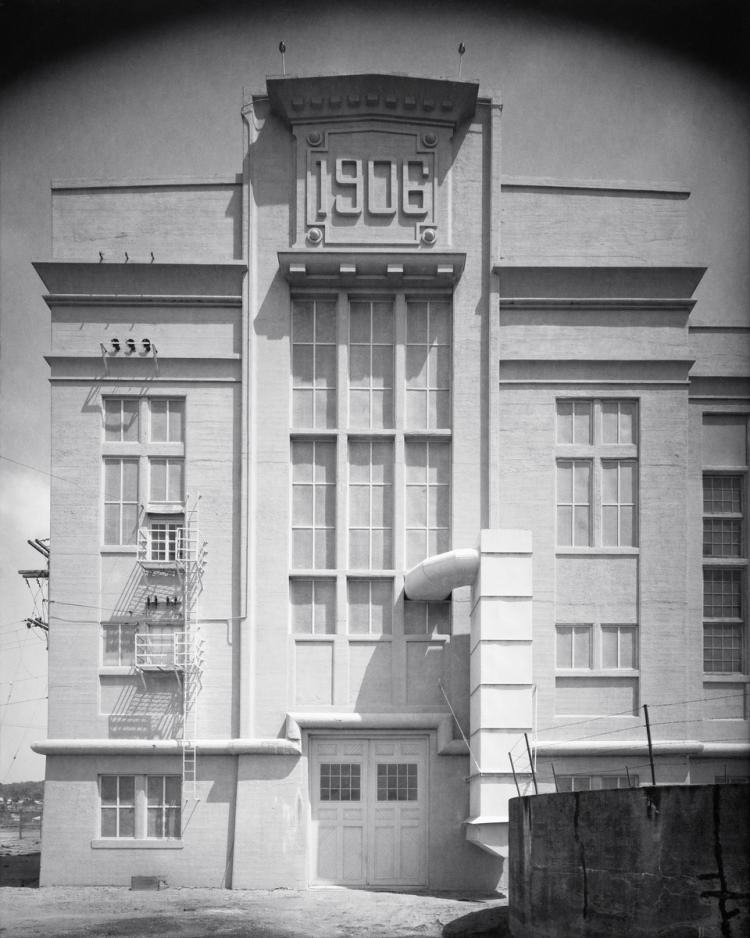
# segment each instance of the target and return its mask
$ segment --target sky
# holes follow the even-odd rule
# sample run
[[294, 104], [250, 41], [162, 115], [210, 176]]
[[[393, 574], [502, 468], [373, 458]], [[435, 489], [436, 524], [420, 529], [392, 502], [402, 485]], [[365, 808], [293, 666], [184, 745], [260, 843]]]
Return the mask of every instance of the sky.
[[503, 97], [503, 169], [508, 175], [669, 182], [691, 187], [691, 262], [709, 264], [695, 315], [705, 309], [725, 323], [745, 324], [748, 310], [748, 103], [743, 62], [750, 35], [750, 5], [736, 0], [608, 0], [607, 4], [573, 0], [468, 3], [416, 0], [411, 4], [285, 0], [276, 3], [118, 0], [0, 0], [0, 778], [0, 782], [42, 778], [45, 761], [28, 747], [46, 734], [46, 655], [44, 637], [23, 623], [33, 612], [32, 596], [16, 570], [38, 567], [42, 559], [25, 541], [49, 536], [49, 383], [44, 355], [49, 349], [49, 314], [31, 261], [50, 257], [50, 179], [229, 175], [241, 171], [243, 158], [242, 87], [262, 92], [266, 75], [280, 72], [279, 39], [287, 43], [286, 65], [291, 75], [378, 71], [455, 77], [458, 41], [466, 43], [462, 77], [479, 79], [482, 91]]

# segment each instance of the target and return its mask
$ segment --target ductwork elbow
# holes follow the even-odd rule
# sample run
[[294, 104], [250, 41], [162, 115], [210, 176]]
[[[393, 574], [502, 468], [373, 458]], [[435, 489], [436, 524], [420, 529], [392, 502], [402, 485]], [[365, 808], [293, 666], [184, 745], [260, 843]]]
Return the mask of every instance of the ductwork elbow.
[[427, 558], [409, 570], [405, 577], [405, 595], [407, 599], [421, 601], [445, 600], [453, 589], [473, 583], [479, 567], [479, 551], [472, 548], [459, 548]]

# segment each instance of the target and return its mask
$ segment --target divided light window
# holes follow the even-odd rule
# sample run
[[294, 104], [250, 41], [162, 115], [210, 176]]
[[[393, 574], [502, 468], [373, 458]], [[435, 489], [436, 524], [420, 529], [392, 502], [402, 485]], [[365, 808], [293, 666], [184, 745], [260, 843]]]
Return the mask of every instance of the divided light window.
[[130, 839], [179, 839], [181, 835], [181, 777], [177, 775], [101, 775], [99, 779], [100, 823], [100, 837], [105, 838]]
[[131, 623], [116, 623], [103, 623], [102, 630], [103, 647], [102, 664], [106, 667], [132, 667], [134, 663], [136, 626]]
[[108, 545], [131, 545], [136, 543], [138, 520], [138, 474], [139, 462], [137, 458], [104, 458], [104, 543]]
[[135, 398], [104, 398], [105, 442], [139, 442], [139, 400]]
[[149, 461], [150, 479], [149, 502], [154, 503], [160, 503], [181, 504], [184, 500], [184, 460], [180, 458], [152, 458]]
[[184, 424], [185, 402], [181, 399], [169, 399], [153, 398], [150, 402], [150, 439], [151, 443], [160, 442], [172, 442], [179, 443], [184, 442]]
[[451, 491], [451, 296], [394, 292], [389, 294], [348, 294], [304, 296], [291, 300], [291, 442], [290, 621], [295, 634], [330, 634], [339, 630], [351, 635], [386, 636], [404, 629], [413, 636], [450, 632], [450, 604], [410, 604], [407, 624], [401, 622], [402, 603], [395, 600], [394, 575], [431, 555], [450, 549]]
[[637, 402], [630, 400], [563, 400], [556, 403], [557, 543], [559, 547], [635, 547], [638, 543], [637, 525], [638, 503], [638, 437]]

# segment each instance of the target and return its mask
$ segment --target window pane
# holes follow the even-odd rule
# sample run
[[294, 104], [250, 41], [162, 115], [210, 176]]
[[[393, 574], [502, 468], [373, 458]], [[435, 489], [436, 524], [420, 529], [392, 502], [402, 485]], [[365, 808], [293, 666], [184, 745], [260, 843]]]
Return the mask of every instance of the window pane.
[[601, 634], [602, 646], [602, 668], [618, 668], [619, 664], [618, 657], [618, 630], [615, 628], [602, 628]]
[[620, 546], [636, 546], [635, 518], [635, 508], [628, 506], [624, 506], [620, 511]]
[[556, 666], [559, 668], [571, 668], [573, 659], [572, 654], [573, 647], [572, 628], [568, 627], [557, 627], [557, 633], [556, 656]]
[[126, 545], [135, 544], [137, 541], [137, 528], [138, 510], [137, 505], [131, 504], [124, 504], [122, 510], [122, 524], [121, 543]]
[[604, 546], [618, 546], [618, 510], [616, 506], [603, 506], [602, 511], [602, 534]]
[[115, 805], [117, 802], [117, 776], [102, 776], [100, 780], [100, 789], [101, 803], [104, 805]]
[[365, 581], [351, 580], [348, 585], [349, 603], [349, 632], [353, 634], [367, 634], [369, 630], [369, 584]]
[[117, 837], [117, 808], [101, 808], [101, 837]]
[[138, 461], [134, 459], [127, 459], [122, 461], [123, 473], [123, 499], [126, 501], [137, 501], [138, 495]]
[[557, 511], [557, 543], [561, 546], [572, 546], [572, 516], [573, 512], [571, 506], [560, 506]]
[[579, 504], [588, 504], [590, 500], [589, 498], [590, 484], [590, 464], [586, 462], [576, 462], [574, 466], [575, 492], [575, 501]]
[[148, 804], [151, 806], [162, 804], [163, 786], [163, 776], [150, 776], [147, 780], [147, 790]]
[[312, 633], [312, 582], [308, 580], [293, 580], [290, 585], [290, 593], [292, 609], [292, 628], [293, 632], [308, 634]]
[[170, 403], [169, 438], [169, 442], [182, 442], [184, 439], [184, 401], [178, 400], [172, 400]]
[[314, 633], [319, 634], [333, 634], [335, 630], [335, 585], [334, 581], [318, 580], [313, 582], [314, 606]]
[[576, 668], [591, 668], [591, 628], [575, 628], [573, 631], [573, 666]]
[[115, 400], [107, 399], [104, 403], [105, 440], [110, 441], [120, 441], [121, 418], [120, 414], [121, 402], [119, 399]]
[[706, 475], [703, 481], [703, 491], [704, 505], [703, 509], [705, 514], [717, 514], [728, 513], [739, 514], [743, 512], [742, 499], [742, 480], [740, 476]]
[[293, 382], [296, 387], [312, 387], [314, 371], [313, 366], [313, 347], [305, 345], [295, 345], [293, 348], [292, 363], [293, 373]]
[[293, 337], [295, 342], [313, 342], [313, 301], [296, 299], [293, 304], [292, 317], [292, 327]]
[[168, 495], [170, 501], [182, 501], [184, 488], [184, 464], [182, 460], [169, 460], [168, 467]]
[[601, 403], [602, 417], [602, 441], [606, 444], [614, 444], [618, 443], [618, 423], [619, 419], [617, 402], [605, 401]]
[[602, 468], [603, 498], [604, 502], [610, 504], [617, 504], [618, 500], [618, 463], [603, 463]]
[[627, 628], [622, 628], [619, 633], [620, 649], [620, 667], [628, 669], [637, 667], [636, 648], [636, 633], [635, 629]]
[[742, 557], [742, 523], [740, 519], [704, 519], [703, 528], [703, 555], [709, 557]]
[[119, 500], [121, 493], [121, 465], [120, 460], [108, 460], [104, 460], [105, 484], [105, 499], [110, 500]]
[[635, 417], [636, 407], [635, 402], [630, 402], [622, 401], [619, 406], [619, 442], [622, 444], [634, 444], [636, 441], [636, 431]]
[[162, 459], [150, 459], [150, 501], [157, 502], [163, 502], [167, 500], [167, 471], [166, 460]]
[[721, 624], [705, 624], [704, 629], [704, 671], [715, 673], [740, 673], [744, 670], [743, 652], [744, 630], [743, 625]]
[[335, 301], [326, 301], [318, 300], [315, 305], [316, 309], [315, 326], [316, 331], [315, 333], [316, 341], [324, 343], [336, 343], [336, 305]]
[[308, 569], [313, 567], [313, 533], [311, 529], [297, 529], [292, 532], [292, 565], [296, 568]]
[[562, 445], [571, 444], [573, 441], [573, 406], [572, 402], [566, 401], [557, 401], [557, 443]]
[[711, 618], [741, 618], [741, 572], [736, 570], [704, 569], [704, 617]]
[[154, 442], [164, 442], [168, 440], [167, 416], [167, 400], [152, 399], [150, 403], [151, 413], [151, 440]]
[[575, 546], [588, 546], [590, 543], [590, 513], [588, 507], [576, 507], [574, 511], [574, 520], [575, 524], [574, 539]]
[[423, 344], [427, 342], [427, 304], [424, 302], [409, 301], [407, 311], [407, 342]]
[[574, 405], [574, 442], [577, 444], [590, 444], [591, 440], [591, 403], [577, 402]]
[[130, 804], [134, 803], [135, 789], [135, 776], [119, 776], [119, 795], [121, 804]]
[[573, 486], [573, 467], [572, 463], [562, 462], [557, 464], [557, 499], [560, 504], [566, 503], [570, 504], [572, 500]]

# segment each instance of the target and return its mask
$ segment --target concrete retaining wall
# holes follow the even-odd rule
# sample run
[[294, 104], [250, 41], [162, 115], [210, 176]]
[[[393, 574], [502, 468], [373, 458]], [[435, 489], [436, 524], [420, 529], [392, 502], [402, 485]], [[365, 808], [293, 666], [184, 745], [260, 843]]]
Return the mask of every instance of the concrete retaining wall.
[[747, 833], [750, 826], [749, 787], [740, 785], [646, 787], [637, 789], [552, 794], [512, 799], [510, 803], [510, 926], [514, 938], [606, 938], [623, 935], [632, 938], [739, 938], [750, 933], [750, 905]]

